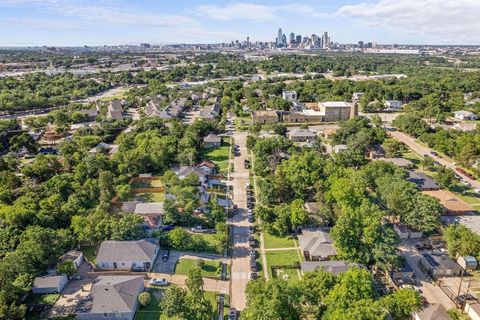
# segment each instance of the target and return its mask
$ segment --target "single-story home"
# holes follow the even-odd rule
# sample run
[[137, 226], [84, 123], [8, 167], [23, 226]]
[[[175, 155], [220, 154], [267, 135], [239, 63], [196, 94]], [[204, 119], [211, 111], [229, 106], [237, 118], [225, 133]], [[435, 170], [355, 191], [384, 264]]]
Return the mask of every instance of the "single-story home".
[[198, 168], [202, 170], [205, 174], [212, 174], [216, 173], [216, 167], [215, 163], [206, 160], [198, 164]]
[[449, 191], [443, 190], [436, 190], [432, 191], [423, 191], [423, 193], [431, 196], [438, 199], [445, 209], [445, 214], [454, 216], [461, 215], [472, 215], [476, 212], [475, 208], [465, 201], [456, 195]]
[[88, 295], [80, 299], [75, 309], [76, 319], [83, 320], [96, 320], [101, 319], [124, 320], [131, 320], [134, 318], [138, 303], [138, 296], [144, 289], [144, 280], [143, 276], [126, 276], [99, 276], [94, 282]]
[[452, 320], [452, 319], [447, 312], [447, 311], [442, 305], [438, 303], [433, 303], [435, 304], [430, 304], [425, 308], [420, 311], [414, 312], [413, 315], [413, 319], [416, 320]]
[[330, 237], [328, 232], [321, 230], [303, 230], [302, 234], [298, 235], [299, 244], [302, 252], [304, 256], [306, 261], [320, 261], [329, 260], [337, 254], [336, 250]]
[[468, 120], [472, 121], [477, 120], [477, 117], [473, 112], [462, 110], [458, 111], [456, 111], [454, 112], [454, 116], [456, 119], [463, 120]]
[[207, 149], [220, 147], [222, 142], [222, 138], [219, 136], [214, 134], [210, 134], [203, 138], [204, 145], [204, 149], [205, 147]]
[[143, 239], [145, 240], [131, 241], [103, 241], [100, 246], [96, 259], [97, 268], [100, 269], [111, 270], [115, 269], [120, 270], [145, 270], [149, 271], [153, 265], [159, 251], [158, 241], [154, 239]]
[[62, 255], [59, 260], [62, 262], [65, 261], [69, 260], [73, 261], [74, 264], [77, 269], [80, 266], [84, 259], [84, 256], [82, 252], [78, 250], [72, 250]]
[[340, 153], [348, 149], [347, 145], [343, 144], [338, 144], [340, 145], [335, 145], [333, 148], [333, 152], [336, 153]]
[[290, 140], [294, 142], [314, 141], [317, 137], [315, 133], [308, 130], [299, 129], [297, 130], [293, 130], [288, 132], [287, 135]]
[[386, 110], [397, 110], [402, 109], [403, 105], [403, 104], [401, 101], [397, 100], [386, 100], [384, 104]]
[[359, 267], [359, 265], [355, 263], [351, 263], [344, 261], [301, 261], [300, 265], [302, 272], [314, 272], [319, 270], [323, 270], [334, 275], [337, 275], [346, 271], [352, 267]]
[[439, 190], [440, 188], [436, 182], [431, 178], [425, 174], [420, 172], [410, 171], [409, 172], [409, 176], [407, 180], [416, 184], [418, 188], [422, 191], [428, 191]]
[[415, 165], [410, 160], [402, 158], [381, 158], [377, 160], [379, 160], [391, 163], [397, 166], [397, 167], [409, 169], [413, 167]]
[[276, 111], [274, 110], [258, 110], [252, 112], [252, 120], [254, 124], [262, 124], [275, 123], [279, 122], [279, 117]]
[[176, 170], [175, 172], [180, 180], [182, 180], [186, 178], [189, 174], [193, 173], [198, 176], [199, 182], [200, 184], [204, 184], [207, 180], [207, 176], [203, 170], [195, 166], [183, 166]]
[[32, 291], [35, 294], [45, 294], [60, 293], [66, 285], [68, 281], [67, 275], [48, 275], [46, 276], [36, 277], [33, 282]]
[[396, 232], [400, 239], [417, 239], [422, 238], [423, 234], [421, 231], [416, 230], [412, 228], [408, 228], [408, 227], [401, 223], [395, 223], [393, 226], [394, 231]]
[[135, 207], [134, 213], [139, 216], [143, 218], [145, 226], [152, 229], [156, 229], [160, 227], [162, 223], [162, 217], [164, 213], [164, 202], [153, 202], [151, 203], [137, 203]]
[[217, 118], [220, 114], [221, 110], [219, 103], [215, 103], [209, 106], [206, 106], [201, 110], [200, 115], [203, 119], [210, 120]]
[[399, 268], [395, 270], [391, 271], [390, 276], [393, 281], [398, 285], [400, 285], [404, 283], [411, 283], [413, 279], [414, 275], [414, 273], [413, 269], [410, 265], [406, 260], [403, 260], [403, 265]]
[[432, 277], [436, 278], [441, 277], [455, 276], [459, 276], [463, 270], [463, 268], [447, 255], [443, 254], [441, 255], [437, 255], [425, 253], [421, 256], [420, 262], [423, 266], [429, 273]]
[[90, 155], [91, 154], [95, 154], [101, 152], [101, 153], [105, 153], [109, 155], [113, 155], [118, 152], [119, 148], [119, 145], [113, 144], [109, 144], [102, 142], [96, 146], [89, 150]]

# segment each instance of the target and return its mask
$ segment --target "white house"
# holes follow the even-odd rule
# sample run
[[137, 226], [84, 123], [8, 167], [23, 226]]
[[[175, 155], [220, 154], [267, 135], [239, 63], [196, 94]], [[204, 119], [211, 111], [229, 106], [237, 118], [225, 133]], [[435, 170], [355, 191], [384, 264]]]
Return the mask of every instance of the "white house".
[[80, 267], [80, 266], [84, 259], [84, 256], [82, 252], [78, 250], [73, 250], [66, 253], [60, 257], [60, 261], [66, 261], [68, 260], [73, 261], [74, 264], [76, 268]]
[[403, 105], [401, 101], [395, 100], [386, 100], [384, 104], [386, 110], [391, 110], [393, 111], [401, 109]]
[[43, 294], [60, 293], [68, 282], [68, 279], [66, 275], [55, 275], [53, 276], [48, 276], [36, 277], [33, 282], [32, 291], [35, 294]]
[[473, 113], [469, 111], [461, 110], [460, 111], [456, 111], [454, 112], [454, 116], [456, 119], [463, 120], [468, 120], [472, 121], [477, 120], [477, 116]]
[[297, 100], [297, 92], [295, 91], [290, 91], [284, 90], [282, 93], [282, 98], [285, 100], [292, 102]]
[[97, 256], [96, 261], [98, 269], [107, 269], [128, 270], [128, 271], [137, 269], [140, 270], [150, 270], [154, 262], [159, 251], [159, 246], [157, 240], [153, 239], [144, 239], [146, 240], [130, 241], [103, 241], [100, 246]]

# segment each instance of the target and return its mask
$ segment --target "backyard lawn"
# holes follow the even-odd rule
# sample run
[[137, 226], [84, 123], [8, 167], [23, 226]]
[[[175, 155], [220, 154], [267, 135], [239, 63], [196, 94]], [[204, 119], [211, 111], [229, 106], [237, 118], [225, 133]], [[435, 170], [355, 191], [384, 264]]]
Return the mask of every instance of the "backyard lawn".
[[480, 194], [476, 193], [469, 188], [460, 184], [450, 187], [449, 190], [453, 192], [463, 200], [468, 203], [474, 206], [475, 206], [476, 209], [480, 210]]
[[165, 193], [163, 192], [159, 192], [157, 193], [142, 193], [132, 194], [133, 198], [136, 200], [147, 203], [154, 202], [164, 202], [165, 200]]
[[[297, 250], [293, 249], [292, 250], [270, 251], [266, 251], [266, 257], [269, 275], [272, 277], [272, 273], [271, 266], [292, 265], [299, 262], [299, 258]], [[287, 270], [288, 274], [290, 274], [291, 270]], [[293, 271], [296, 273], [296, 270]]]
[[206, 243], [207, 247], [206, 250], [202, 250], [205, 252], [222, 254], [223, 250], [222, 249], [219, 253], [218, 250], [218, 245], [219, 243], [217, 239], [215, 234], [210, 234], [205, 233], [201, 234], [194, 234], [193, 237], [203, 239]]
[[159, 188], [163, 187], [163, 183], [162, 182], [159, 178], [158, 180], [138, 180], [132, 183], [131, 186], [132, 189], [145, 188]]
[[[201, 269], [202, 269], [202, 277], [219, 278], [220, 276], [220, 262], [218, 261], [203, 260], [204, 264]], [[175, 274], [188, 275], [189, 270], [196, 266], [196, 260], [192, 259], [180, 259], [177, 263], [175, 267]]]
[[292, 237], [280, 237], [273, 235], [269, 234], [268, 232], [264, 232], [263, 235], [265, 243], [265, 245], [264, 243], [266, 249], [275, 248], [294, 248], [295, 246], [294, 242]]
[[221, 146], [221, 147], [213, 149], [205, 150], [203, 155], [204, 159], [212, 162], [215, 163], [218, 168], [220, 173], [223, 174], [227, 174], [227, 173], [229, 162], [230, 143], [228, 142], [223, 142]]
[[[60, 294], [30, 294], [25, 301], [25, 304], [43, 304], [51, 306], [53, 306], [60, 296]], [[46, 319], [46, 315], [49, 311], [45, 311], [43, 312], [27, 312], [26, 314], [26, 318], [27, 320], [31, 320]]]
[[95, 263], [96, 257], [96, 252], [97, 248], [94, 246], [82, 246], [81, 250], [87, 260], [93, 263]]
[[[165, 320], [172, 319], [174, 320], [179, 318], [170, 318], [165, 315], [161, 313], [161, 309], [159, 305], [164, 293], [164, 289], [153, 288], [149, 288], [149, 292], [151, 293], [152, 299], [149, 305], [145, 307], [140, 306], [135, 316], [135, 320]], [[217, 292], [205, 292], [205, 298], [211, 302], [215, 311], [217, 308]], [[227, 315], [229, 308], [229, 297], [225, 295], [225, 303], [224, 314]]]

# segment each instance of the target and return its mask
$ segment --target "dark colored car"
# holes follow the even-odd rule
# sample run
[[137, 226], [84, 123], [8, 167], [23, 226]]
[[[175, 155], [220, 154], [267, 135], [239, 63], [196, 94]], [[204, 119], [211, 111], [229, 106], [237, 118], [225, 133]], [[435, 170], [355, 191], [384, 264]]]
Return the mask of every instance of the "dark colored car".
[[227, 319], [232, 320], [237, 320], [237, 310], [234, 308], [230, 308], [229, 314], [229, 318]]
[[170, 231], [174, 229], [176, 227], [173, 225], [164, 225], [162, 228], [163, 231]]
[[169, 256], [170, 250], [168, 249], [166, 249], [162, 251], [162, 260], [166, 262], [169, 258]]

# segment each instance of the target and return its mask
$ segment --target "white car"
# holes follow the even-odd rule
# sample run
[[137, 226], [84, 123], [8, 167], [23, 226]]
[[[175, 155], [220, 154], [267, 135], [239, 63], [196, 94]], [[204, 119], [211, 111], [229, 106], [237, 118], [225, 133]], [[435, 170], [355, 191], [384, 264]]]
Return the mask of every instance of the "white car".
[[169, 283], [166, 279], [162, 278], [154, 278], [149, 281], [150, 285], [161, 286], [165, 286], [169, 285]]
[[473, 191], [477, 193], [480, 194], [480, 187], [479, 189], [476, 189]]

